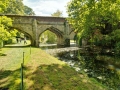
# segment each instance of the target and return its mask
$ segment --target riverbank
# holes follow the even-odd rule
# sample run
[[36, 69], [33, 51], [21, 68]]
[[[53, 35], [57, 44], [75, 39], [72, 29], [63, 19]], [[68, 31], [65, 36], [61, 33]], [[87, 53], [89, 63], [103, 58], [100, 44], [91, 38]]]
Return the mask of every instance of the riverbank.
[[72, 68], [65, 64], [65, 62], [63, 62], [54, 57], [53, 57], [45, 52], [38, 48], [34, 48], [29, 46], [27, 47], [4, 47], [0, 53], [1, 53], [0, 56], [0, 90], [18, 90], [20, 89], [21, 81], [21, 67], [20, 69], [21, 64], [23, 61], [23, 54], [24, 56], [24, 89], [27, 90], [57, 90], [55, 89], [62, 90], [108, 90], [102, 84], [96, 81], [92, 78], [88, 78], [83, 72], [78, 73]]

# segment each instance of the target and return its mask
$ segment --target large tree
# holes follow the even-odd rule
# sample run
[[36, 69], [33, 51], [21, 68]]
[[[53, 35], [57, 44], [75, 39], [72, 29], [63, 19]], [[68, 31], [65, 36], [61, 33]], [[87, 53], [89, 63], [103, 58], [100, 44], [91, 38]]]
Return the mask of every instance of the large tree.
[[12, 23], [12, 19], [9, 18], [5, 16], [0, 16], [0, 49], [2, 46], [2, 44], [4, 40], [7, 40], [12, 37], [15, 36], [17, 31], [15, 30], [11, 30]]
[[[90, 57], [89, 60], [94, 60], [94, 62], [99, 61], [101, 61], [100, 60], [116, 66], [120, 64], [120, 22], [119, 24], [120, 18], [120, 0], [71, 0], [71, 1], [68, 5], [68, 18], [70, 25], [71, 23], [77, 33], [77, 39], [78, 43], [82, 41], [80, 40], [83, 39], [87, 41], [87, 45], [89, 45], [89, 49], [90, 53], [89, 52], [85, 52], [90, 54], [84, 54], [86, 55], [90, 55], [91, 59]], [[113, 79], [111, 78], [110, 80], [106, 78], [106, 86], [113, 87], [111, 88], [116, 89], [118, 88], [118, 84], [120, 81], [119, 79], [118, 81], [116, 70], [113, 76], [114, 78]], [[110, 71], [114, 71], [113, 69]], [[118, 73], [118, 77], [120, 76]], [[115, 75], [117, 76], [114, 77], [114, 75]], [[99, 46], [99, 50], [98, 48]], [[92, 51], [92, 55], [91, 53]]]
[[35, 15], [34, 11], [29, 7], [28, 6], [24, 6], [24, 14], [27, 15]]
[[51, 15], [51, 16], [56, 17], [62, 17], [62, 11], [58, 10], [52, 14]]
[[9, 1], [10, 0], [1, 0], [0, 3], [0, 14], [4, 12], [6, 9], [8, 5]]
[[0, 11], [3, 11], [1, 12], [0, 13], [1, 14], [11, 14], [24, 15], [35, 15], [34, 11], [29, 7], [23, 4], [23, 0], [4, 0], [0, 1], [1, 6], [0, 4]]
[[80, 37], [85, 37], [89, 38], [93, 37], [94, 34], [96, 30], [101, 31], [99, 32], [103, 35], [111, 34], [110, 33], [117, 29], [117, 25], [120, 19], [119, 14], [120, 16], [120, 10], [119, 6], [120, 4], [120, 0], [72, 0], [72, 1], [68, 3], [68, 17], [69, 15], [68, 19], [69, 23], [74, 27], [76, 32], [78, 32], [78, 42], [80, 39]]
[[20, 14], [20, 15], [24, 14], [24, 3], [23, 5], [22, 0], [9, 0], [8, 6], [7, 7], [5, 11], [4, 10], [4, 14]]

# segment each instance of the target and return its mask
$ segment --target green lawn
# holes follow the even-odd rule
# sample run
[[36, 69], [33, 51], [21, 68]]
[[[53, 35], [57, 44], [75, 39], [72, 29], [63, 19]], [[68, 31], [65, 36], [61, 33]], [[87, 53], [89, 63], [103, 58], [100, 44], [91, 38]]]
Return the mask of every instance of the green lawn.
[[3, 51], [0, 51], [0, 90], [4, 89], [5, 90], [20, 90], [21, 82], [21, 69], [20, 67], [23, 60], [23, 51], [24, 53], [24, 90], [107, 90], [106, 88], [101, 85], [101, 84], [94, 80], [91, 81], [85, 74], [76, 72], [75, 70], [67, 65], [63, 62], [51, 56], [45, 52], [38, 48], [32, 48], [28, 46], [29, 47], [6, 47], [1, 50]]

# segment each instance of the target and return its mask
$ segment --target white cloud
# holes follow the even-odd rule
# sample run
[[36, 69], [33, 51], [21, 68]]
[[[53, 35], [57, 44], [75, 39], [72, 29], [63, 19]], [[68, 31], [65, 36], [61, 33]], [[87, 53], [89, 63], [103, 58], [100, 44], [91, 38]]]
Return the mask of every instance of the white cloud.
[[31, 7], [37, 16], [51, 16], [51, 14], [52, 14], [58, 10], [62, 11], [63, 16], [66, 17], [67, 15], [66, 11], [66, 7], [64, 7], [68, 4], [66, 3], [70, 1], [71, 0], [23, 0], [23, 3], [28, 6]]

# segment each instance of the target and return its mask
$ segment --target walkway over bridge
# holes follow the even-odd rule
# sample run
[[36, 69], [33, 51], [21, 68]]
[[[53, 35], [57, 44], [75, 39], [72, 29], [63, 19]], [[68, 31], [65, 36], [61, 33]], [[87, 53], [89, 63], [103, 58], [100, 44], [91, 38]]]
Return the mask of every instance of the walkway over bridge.
[[34, 46], [38, 47], [40, 43], [39, 42], [39, 38], [41, 34], [47, 30], [49, 30], [54, 33], [56, 34], [57, 38], [57, 45], [70, 46], [70, 39], [74, 39], [73, 38], [75, 34], [74, 32], [73, 34], [73, 30], [70, 26], [66, 19], [67, 18], [59, 17], [54, 17], [38, 16], [29, 16], [13, 15], [4, 15], [6, 16], [12, 19], [13, 19], [13, 28], [17, 29], [18, 30], [23, 33], [29, 37], [31, 41], [31, 45]]

